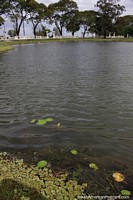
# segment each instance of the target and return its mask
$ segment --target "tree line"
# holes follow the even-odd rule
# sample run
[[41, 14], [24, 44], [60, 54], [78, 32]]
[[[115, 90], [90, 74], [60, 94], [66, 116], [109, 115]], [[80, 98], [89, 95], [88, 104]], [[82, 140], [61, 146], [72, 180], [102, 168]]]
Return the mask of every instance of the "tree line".
[[63, 30], [67, 30], [66, 31], [71, 33], [73, 37], [77, 31], [82, 30], [83, 38], [87, 32], [94, 33], [98, 36], [102, 36], [102, 37], [106, 38], [109, 33], [113, 34], [115, 31], [116, 35], [133, 36], [133, 15], [120, 16], [126, 10], [124, 6], [119, 4], [119, 0], [98, 0], [95, 6], [97, 11], [91, 10], [79, 11], [78, 6], [76, 2], [72, 0], [60, 0], [47, 6], [43, 3], [39, 3], [35, 0], [0, 0], [0, 26], [4, 24], [7, 17], [13, 24], [13, 30], [10, 30], [10, 35], [16, 36], [20, 36], [20, 31], [23, 26], [24, 29], [24, 23], [31, 23], [33, 31], [34, 37], [40, 34], [46, 34], [46, 30], [45, 26], [41, 25], [41, 30], [38, 30], [39, 25], [43, 23], [48, 24], [55, 26], [54, 30], [61, 36], [63, 36]]

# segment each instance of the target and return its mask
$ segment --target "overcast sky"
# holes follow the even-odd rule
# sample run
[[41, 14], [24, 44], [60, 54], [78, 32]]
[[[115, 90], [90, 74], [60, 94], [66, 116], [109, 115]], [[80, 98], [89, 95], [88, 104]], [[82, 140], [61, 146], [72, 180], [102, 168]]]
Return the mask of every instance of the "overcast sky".
[[[97, 0], [75, 0], [77, 3], [80, 11], [81, 10], [93, 10], [95, 9], [94, 5], [96, 4]], [[122, 5], [124, 5], [126, 9], [125, 15], [133, 15], [133, 0], [120, 0], [119, 4]], [[57, 2], [59, 0], [37, 0], [37, 1], [45, 4], [48, 5], [51, 3]]]
[[[81, 10], [93, 10], [97, 8], [93, 6], [96, 4], [97, 0], [75, 0], [77, 3], [80, 11]], [[126, 10], [123, 15], [133, 15], [133, 0], [120, 0], [119, 4], [125, 6]], [[48, 5], [51, 3], [58, 2], [58, 0], [35, 0], [41, 3], [45, 3], [43, 4]], [[26, 31], [26, 35], [33, 35], [31, 26], [30, 25], [26, 25], [26, 24], [25, 22]], [[5, 24], [6, 26], [6, 31], [7, 33], [9, 29], [13, 29], [12, 26], [13, 25], [8, 19]], [[0, 35], [3, 35], [3, 27], [0, 27]], [[52, 27], [49, 25], [49, 27], [46, 27], [50, 29]], [[21, 33], [23, 36], [22, 32], [21, 30]]]

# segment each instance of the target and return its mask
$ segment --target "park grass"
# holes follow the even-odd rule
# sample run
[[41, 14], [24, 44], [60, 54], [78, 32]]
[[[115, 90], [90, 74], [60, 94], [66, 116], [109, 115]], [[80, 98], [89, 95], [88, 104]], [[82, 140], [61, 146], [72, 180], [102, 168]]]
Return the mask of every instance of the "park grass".
[[8, 51], [14, 49], [14, 45], [29, 44], [41, 43], [54, 42], [78, 42], [82, 41], [87, 42], [133, 42], [133, 38], [121, 38], [111, 39], [95, 38], [53, 38], [51, 39], [33, 39], [21, 40], [1, 41], [0, 42], [0, 52], [3, 52]]
[[0, 52], [3, 52], [8, 51], [13, 49], [13, 47], [10, 43], [4, 42], [0, 42]]

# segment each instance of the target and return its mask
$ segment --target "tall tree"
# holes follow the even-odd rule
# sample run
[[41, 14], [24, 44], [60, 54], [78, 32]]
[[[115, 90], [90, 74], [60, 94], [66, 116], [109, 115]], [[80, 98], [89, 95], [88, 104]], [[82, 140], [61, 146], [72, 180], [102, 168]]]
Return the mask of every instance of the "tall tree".
[[114, 25], [114, 29], [117, 35], [124, 35], [126, 37], [128, 36], [126, 35], [133, 36], [133, 15], [127, 15], [125, 16], [119, 17], [116, 21]]
[[77, 10], [76, 12], [69, 16], [68, 16], [66, 24], [66, 29], [67, 31], [72, 33], [72, 36], [74, 36], [75, 32], [79, 31], [80, 29], [80, 24], [79, 15], [79, 11]]
[[83, 31], [83, 38], [84, 38], [87, 31], [91, 31], [93, 26], [95, 26], [97, 16], [97, 12], [96, 12], [92, 10], [89, 11], [87, 10], [83, 11], [81, 11], [80, 14], [80, 25]]
[[14, 24], [14, 28], [16, 32], [16, 35], [19, 36], [21, 27], [23, 23], [24, 22], [31, 11], [32, 5], [35, 1], [36, 0], [11, 0], [10, 5], [6, 12], [7, 12], [7, 14], [11, 20]]
[[48, 7], [51, 12], [51, 22], [54, 23], [57, 28], [58, 29], [61, 36], [63, 35], [63, 28], [66, 28], [68, 17], [72, 16], [75, 11], [79, 9], [78, 8], [77, 3], [72, 0], [61, 0], [56, 3], [50, 4]]
[[29, 20], [31, 21], [33, 28], [33, 33], [35, 37], [36, 35], [36, 30], [38, 26], [41, 22], [42, 20], [46, 20], [47, 18], [47, 10], [48, 10], [47, 8], [43, 3], [33, 2], [32, 7], [30, 14]]
[[97, 3], [97, 7], [100, 9], [98, 10], [99, 16], [99, 20], [98, 20], [101, 26], [101, 34], [105, 35], [104, 36], [104, 38], [106, 38], [108, 31], [109, 33], [112, 29], [113, 24], [116, 20], [118, 16], [119, 17], [122, 14], [125, 9], [125, 7], [120, 5], [120, 4], [117, 3], [121, 0], [98, 0]]

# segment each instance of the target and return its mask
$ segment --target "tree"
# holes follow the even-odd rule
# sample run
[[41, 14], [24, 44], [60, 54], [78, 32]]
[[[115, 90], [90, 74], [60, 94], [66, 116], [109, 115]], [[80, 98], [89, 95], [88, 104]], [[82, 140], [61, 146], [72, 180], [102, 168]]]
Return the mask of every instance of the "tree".
[[11, 0], [10, 5], [6, 12], [7, 12], [7, 14], [11, 20], [14, 24], [14, 28], [16, 32], [16, 35], [19, 36], [21, 27], [23, 23], [26, 19], [31, 11], [32, 7], [32, 4], [36, 1], [34, 0]]
[[83, 30], [83, 38], [84, 38], [87, 31], [91, 31], [93, 27], [94, 27], [96, 22], [97, 12], [96, 12], [92, 10], [88, 11], [88, 10], [84, 11], [81, 11], [80, 14], [80, 25]]
[[114, 29], [117, 35], [124, 35], [126, 37], [128, 36], [126, 35], [133, 36], [133, 15], [125, 15], [127, 16], [120, 17], [117, 19], [114, 25]]
[[0, 16], [0, 26], [3, 25], [5, 20]]
[[9, 30], [8, 33], [9, 36], [12, 37], [16, 36], [16, 31], [14, 30]]
[[40, 26], [36, 32], [36, 36], [47, 36], [47, 33], [50, 33], [50, 30], [45, 27], [46, 26], [41, 25], [41, 28]]
[[5, 20], [4, 20], [3, 16], [1, 16], [2, 15], [6, 13], [6, 9], [8, 8], [10, 4], [10, 0], [0, 0], [0, 20], [0, 26], [4, 24]]
[[47, 19], [47, 7], [42, 3], [40, 3], [34, 2], [32, 6], [32, 9], [30, 13], [30, 17], [29, 20], [31, 21], [33, 28], [33, 33], [35, 37], [36, 35], [36, 31], [37, 27], [41, 22], [43, 20]]
[[108, 32], [110, 32], [112, 30], [113, 24], [117, 19], [123, 12], [125, 9], [125, 7], [120, 5], [121, 4], [116, 4], [120, 1], [118, 0], [98, 0], [97, 2], [97, 6], [99, 9], [98, 14], [99, 12], [99, 17], [98, 21], [100, 22], [101, 29], [101, 33], [99, 33], [104, 35], [104, 38], [106, 38]]
[[71, 16], [73, 16], [73, 14], [77, 9], [78, 11], [78, 8], [77, 3], [72, 0], [61, 0], [56, 3], [50, 4], [48, 7], [50, 11], [50, 22], [55, 24], [55, 25], [59, 31], [59, 32], [62, 37], [63, 33], [63, 28], [66, 28], [68, 18]]
[[6, 10], [9, 6], [10, 4], [10, 0], [0, 0], [0, 15], [5, 14]]
[[54, 27], [53, 30], [55, 32], [55, 36], [60, 36], [59, 29], [58, 31], [57, 27]]
[[75, 14], [74, 12], [72, 16], [68, 16], [66, 24], [66, 27], [67, 31], [72, 33], [72, 36], [74, 36], [74, 33], [80, 30], [80, 24], [79, 15], [79, 11], [76, 11]]

